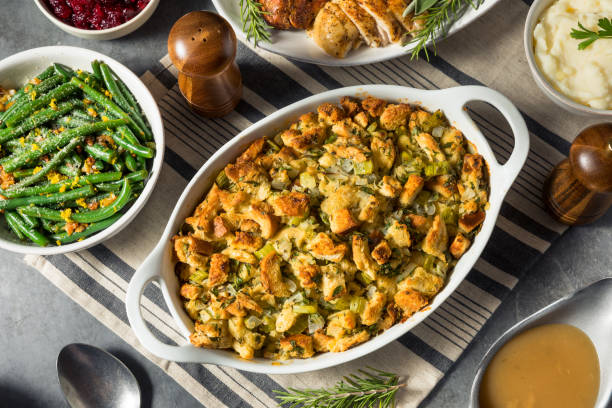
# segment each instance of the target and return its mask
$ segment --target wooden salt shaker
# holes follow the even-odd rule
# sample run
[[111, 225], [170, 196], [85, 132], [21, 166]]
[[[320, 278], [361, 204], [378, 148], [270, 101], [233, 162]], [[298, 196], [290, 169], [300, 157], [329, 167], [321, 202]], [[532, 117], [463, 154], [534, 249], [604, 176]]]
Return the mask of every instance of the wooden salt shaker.
[[217, 14], [205, 11], [194, 11], [183, 16], [175, 23], [170, 32], [168, 40], [168, 49], [170, 58], [179, 72], [178, 81], [181, 92], [193, 110], [199, 114], [208, 117], [218, 117], [223, 116], [231, 112], [239, 102], [242, 94], [242, 83], [240, 71], [235, 61], [237, 42], [235, 34], [229, 23], [223, 18]]
[[570, 149], [570, 157], [558, 164], [549, 176], [544, 189], [544, 200], [552, 213], [559, 221], [569, 225], [578, 225], [592, 222], [601, 217], [612, 205], [612, 123], [606, 123], [592, 126], [582, 131], [574, 141]]

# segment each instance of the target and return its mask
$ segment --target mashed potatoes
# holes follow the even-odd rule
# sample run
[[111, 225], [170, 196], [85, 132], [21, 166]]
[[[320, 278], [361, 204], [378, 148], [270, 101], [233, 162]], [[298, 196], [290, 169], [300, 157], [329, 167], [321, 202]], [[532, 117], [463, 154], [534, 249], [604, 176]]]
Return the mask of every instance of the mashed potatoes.
[[596, 41], [584, 50], [578, 50], [579, 41], [570, 37], [571, 28], [577, 28], [578, 21], [587, 29], [597, 31], [598, 20], [604, 17], [608, 18], [612, 17], [612, 0], [556, 0], [542, 15], [534, 30], [534, 50], [536, 62], [546, 78], [556, 89], [577, 102], [598, 109], [612, 109], [612, 39], [601, 39]]

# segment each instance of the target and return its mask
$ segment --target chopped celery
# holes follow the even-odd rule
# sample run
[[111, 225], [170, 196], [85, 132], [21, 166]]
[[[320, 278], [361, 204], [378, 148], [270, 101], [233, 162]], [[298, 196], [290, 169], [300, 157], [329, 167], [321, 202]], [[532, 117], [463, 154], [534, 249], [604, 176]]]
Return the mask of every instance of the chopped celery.
[[360, 296], [355, 296], [351, 299], [350, 303], [350, 307], [349, 307], [351, 311], [357, 314], [360, 314], [365, 309], [366, 303], [366, 299]]
[[302, 314], [300, 315], [299, 315], [292, 327], [286, 332], [290, 334], [291, 335], [298, 334], [304, 331], [308, 326], [308, 315], [306, 314]]
[[267, 139], [266, 142], [270, 147], [273, 151], [277, 152], [280, 151], [280, 147], [274, 142], [271, 140]]
[[431, 272], [435, 259], [435, 257], [431, 255], [426, 255], [423, 263], [423, 267], [426, 271]]
[[274, 246], [270, 243], [268, 242], [265, 246], [254, 252], [255, 256], [259, 259], [263, 259], [266, 256], [271, 253], [275, 253], [276, 252]]
[[267, 315], [263, 317], [262, 322], [262, 330], [267, 333], [268, 333], [275, 330], [276, 320], [272, 317]]
[[313, 303], [314, 304], [297, 304], [293, 305], [293, 312], [297, 313], [298, 314], [312, 314], [317, 312], [318, 310], [317, 304]]
[[372, 160], [367, 160], [363, 162], [355, 162], [354, 165], [354, 170], [356, 175], [364, 175], [371, 174], [373, 171], [373, 164]]
[[209, 275], [207, 271], [200, 269], [196, 269], [196, 271], [189, 276], [189, 281], [190, 281], [197, 284], [201, 284], [204, 279], [208, 278]]
[[378, 125], [376, 121], [374, 121], [368, 126], [366, 130], [370, 133], [374, 132], [377, 128]]
[[308, 214], [307, 214], [303, 216], [295, 216], [289, 217], [288, 221], [287, 219], [287, 224], [291, 226], [297, 226], [304, 220], [308, 217]]
[[359, 272], [357, 275], [357, 279], [365, 285], [366, 285], [370, 284], [373, 280], [364, 273], [363, 272]]
[[425, 166], [425, 175], [428, 177], [439, 176], [450, 172], [450, 166], [448, 162], [444, 161], [441, 162], [439, 162], [431, 163]]
[[441, 215], [443, 219], [446, 224], [456, 224], [458, 216], [457, 212], [453, 209], [449, 207], [447, 207], [442, 210]]
[[331, 132], [324, 142], [324, 144], [330, 144], [336, 141], [338, 136], [336, 133], [332, 132]]
[[442, 126], [446, 126], [448, 124], [443, 112], [441, 110], [437, 110], [420, 124], [423, 131], [427, 133], [431, 133], [434, 128]]
[[220, 189], [227, 189], [230, 185], [230, 181], [226, 174], [224, 170], [221, 170], [216, 178], [215, 182]]
[[347, 296], [343, 296], [331, 302], [333, 304], [333, 308], [336, 310], [344, 310], [349, 308], [350, 306], [350, 298]]

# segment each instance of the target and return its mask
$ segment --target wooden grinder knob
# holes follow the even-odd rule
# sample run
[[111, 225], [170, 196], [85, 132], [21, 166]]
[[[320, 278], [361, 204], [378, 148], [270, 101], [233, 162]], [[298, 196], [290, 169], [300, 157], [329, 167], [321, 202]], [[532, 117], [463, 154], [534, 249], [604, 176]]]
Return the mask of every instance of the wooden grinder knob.
[[194, 111], [206, 117], [216, 117], [223, 116], [231, 112], [239, 102], [242, 94], [242, 84], [241, 75], [235, 60], [237, 45], [235, 33], [227, 21], [217, 14], [205, 11], [194, 11], [183, 16], [175, 23], [170, 32], [168, 40], [168, 49], [170, 58], [179, 72], [178, 81], [180, 90]]
[[548, 207], [556, 218], [562, 222], [571, 225], [585, 224], [594, 221], [603, 215], [612, 204], [612, 123], [606, 123], [592, 126], [582, 131], [574, 141], [570, 149], [569, 158], [564, 160], [555, 167], [547, 180], [544, 190], [544, 198]]

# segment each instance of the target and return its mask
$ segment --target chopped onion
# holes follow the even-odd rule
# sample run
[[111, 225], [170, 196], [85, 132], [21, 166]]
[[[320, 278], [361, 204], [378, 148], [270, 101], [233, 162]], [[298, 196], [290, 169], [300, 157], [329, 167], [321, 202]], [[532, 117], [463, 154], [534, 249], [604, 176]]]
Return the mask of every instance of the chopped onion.
[[377, 287], [373, 285], [369, 285], [367, 289], [367, 298], [370, 299], [374, 296], [377, 291]]
[[262, 320], [261, 320], [255, 316], [250, 315], [245, 321], [245, 325], [247, 329], [251, 330], [258, 326], [262, 323]]
[[439, 127], [435, 127], [432, 131], [432, 136], [436, 138], [438, 138], [442, 137], [445, 128], [441, 126], [437, 126]]
[[297, 303], [302, 302], [304, 301], [304, 297], [302, 293], [303, 292], [298, 292], [296, 293], [287, 299], [287, 302], [292, 302]]
[[314, 334], [317, 330], [319, 330], [323, 328], [325, 324], [325, 321], [323, 317], [318, 313], [313, 313], [308, 316], [308, 330], [310, 334]]
[[435, 214], [436, 210], [436, 208], [434, 204], [432, 203], [427, 203], [424, 208], [427, 215], [431, 215]]
[[296, 289], [297, 291], [297, 286], [295, 282], [294, 281], [290, 279], [286, 279], [285, 282], [287, 286], [287, 287], [291, 293], [295, 293]]

